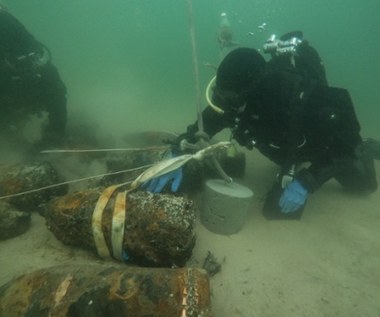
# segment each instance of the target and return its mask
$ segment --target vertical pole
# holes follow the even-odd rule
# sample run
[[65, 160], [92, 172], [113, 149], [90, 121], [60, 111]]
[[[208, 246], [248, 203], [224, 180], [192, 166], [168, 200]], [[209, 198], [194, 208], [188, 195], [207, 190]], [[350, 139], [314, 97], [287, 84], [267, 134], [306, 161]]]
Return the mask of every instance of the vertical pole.
[[[198, 131], [203, 133], [204, 129], [202, 117], [201, 100], [199, 70], [198, 64], [196, 44], [195, 35], [195, 31], [193, 13], [193, 9], [192, 0], [188, 0], [188, 2], [189, 29], [190, 33], [192, 48], [192, 54], [194, 74], [195, 80], [196, 102], [197, 115]], [[214, 163], [219, 173], [224, 180], [228, 183], [232, 183], [232, 178], [227, 175], [223, 170], [216, 158], [212, 156], [213, 163]], [[205, 147], [205, 144], [202, 145]]]
[[203, 132], [203, 124], [202, 115], [201, 98], [200, 87], [199, 70], [196, 45], [195, 32], [193, 10], [192, 0], [188, 0], [188, 6], [189, 28], [192, 48], [192, 54], [193, 66], [195, 86], [196, 100], [196, 106], [197, 116], [198, 128], [199, 132]]

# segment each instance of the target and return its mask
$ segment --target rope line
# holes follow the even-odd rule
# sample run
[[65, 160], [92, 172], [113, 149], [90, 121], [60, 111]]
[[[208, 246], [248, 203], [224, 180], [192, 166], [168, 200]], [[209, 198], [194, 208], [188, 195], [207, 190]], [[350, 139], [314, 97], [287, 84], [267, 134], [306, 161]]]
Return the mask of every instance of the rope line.
[[[57, 187], [69, 184], [80, 182], [93, 179], [102, 177], [107, 176], [121, 174], [147, 168], [152, 166], [154, 164], [148, 164], [150, 165], [146, 165], [136, 168], [125, 170], [109, 173], [100, 174], [93, 176], [86, 177], [78, 179], [72, 180], [67, 181], [42, 187], [35, 189], [30, 190], [14, 194], [7, 195], [3, 196], [0, 196], [0, 200], [16, 197], [41, 191], [48, 189]], [[122, 184], [126, 185], [133, 182], [132, 181], [132, 180]]]

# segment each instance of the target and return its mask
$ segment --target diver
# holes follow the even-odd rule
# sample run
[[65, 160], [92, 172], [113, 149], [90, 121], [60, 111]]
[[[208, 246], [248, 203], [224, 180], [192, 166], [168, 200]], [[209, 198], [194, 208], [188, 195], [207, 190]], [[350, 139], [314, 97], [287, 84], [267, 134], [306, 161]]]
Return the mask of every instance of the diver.
[[[335, 178], [349, 193], [370, 194], [378, 188], [373, 156], [376, 151], [378, 156], [380, 147], [377, 141], [363, 141], [352, 101], [347, 90], [328, 86], [324, 65], [318, 53], [303, 37], [302, 32], [291, 32], [279, 38], [271, 37], [264, 46], [264, 51], [272, 55], [268, 62], [257, 50], [249, 48], [239, 48], [232, 51], [226, 56], [217, 69], [216, 79], [209, 105], [202, 113], [204, 131], [210, 139], [224, 128], [230, 128], [232, 137], [241, 145], [249, 149], [258, 149], [261, 153], [279, 166], [279, 172], [272, 188], [267, 195], [264, 205], [264, 214], [269, 218], [296, 218], [300, 216], [309, 194], [314, 192], [330, 179]], [[172, 192], [177, 190], [183, 174], [181, 168], [153, 180], [144, 187], [153, 192], [159, 192], [171, 185]], [[199, 135], [197, 122], [187, 127], [187, 132], [179, 136], [173, 146], [174, 151], [185, 152], [184, 144], [197, 144], [199, 137], [204, 138], [204, 134]]]
[[[49, 49], [33, 37], [28, 31], [4, 6], [0, 4], [0, 134], [6, 138], [10, 138], [37, 150], [49, 147], [59, 146], [63, 139], [66, 125], [66, 88], [60, 77], [56, 68], [52, 63]], [[33, 118], [39, 123], [39, 130], [33, 139], [31, 134], [26, 128]]]

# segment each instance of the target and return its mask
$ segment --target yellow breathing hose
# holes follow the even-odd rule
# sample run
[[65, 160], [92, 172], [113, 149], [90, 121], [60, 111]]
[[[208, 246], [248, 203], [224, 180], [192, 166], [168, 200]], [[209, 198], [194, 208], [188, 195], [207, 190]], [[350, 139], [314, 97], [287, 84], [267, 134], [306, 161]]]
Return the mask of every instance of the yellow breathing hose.
[[210, 96], [210, 92], [212, 85], [215, 83], [216, 77], [215, 75], [210, 81], [208, 85], [207, 84], [206, 93], [206, 99], [211, 108], [217, 112], [217, 113], [222, 114], [224, 113], [224, 110], [214, 104], [211, 100]]

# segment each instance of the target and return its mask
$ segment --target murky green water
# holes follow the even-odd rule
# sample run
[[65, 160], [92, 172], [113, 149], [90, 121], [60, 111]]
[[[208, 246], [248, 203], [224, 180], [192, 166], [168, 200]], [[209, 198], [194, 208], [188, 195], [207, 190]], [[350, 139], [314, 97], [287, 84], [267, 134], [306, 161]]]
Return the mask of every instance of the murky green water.
[[[92, 0], [9, 0], [4, 2], [36, 37], [51, 48], [54, 60], [68, 88], [70, 114], [81, 112], [99, 122], [100, 127], [110, 133], [122, 133], [130, 129], [138, 128], [175, 130], [180, 132], [195, 119], [195, 92], [188, 18], [188, 0], [112, 0], [108, 1]], [[227, 12], [234, 31], [235, 40], [243, 45], [259, 48], [272, 33], [280, 34], [297, 29], [303, 30], [306, 38], [318, 49], [326, 65], [330, 84], [350, 89], [363, 127], [363, 134], [380, 135], [377, 122], [380, 115], [380, 92], [378, 88], [380, 39], [377, 33], [380, 29], [378, 15], [380, 4], [377, 0], [356, 1], [350, 0], [206, 0], [193, 0], [194, 14], [202, 95], [206, 84], [213, 74], [213, 70], [202, 65], [206, 62], [217, 64], [220, 58], [216, 38], [220, 12]], [[268, 25], [265, 31], [259, 32], [258, 27], [264, 22]], [[253, 37], [246, 34], [253, 31]]]

